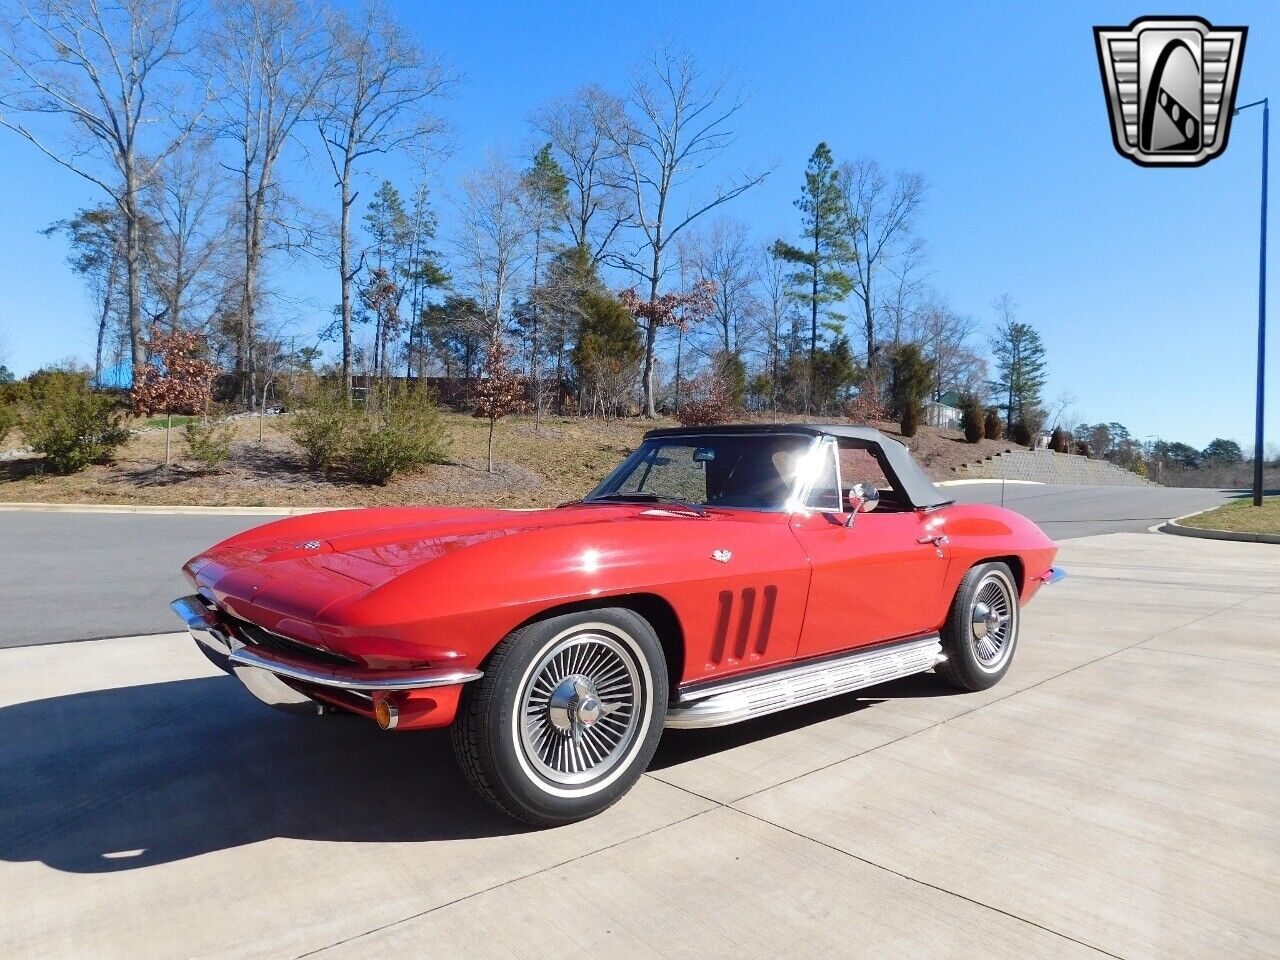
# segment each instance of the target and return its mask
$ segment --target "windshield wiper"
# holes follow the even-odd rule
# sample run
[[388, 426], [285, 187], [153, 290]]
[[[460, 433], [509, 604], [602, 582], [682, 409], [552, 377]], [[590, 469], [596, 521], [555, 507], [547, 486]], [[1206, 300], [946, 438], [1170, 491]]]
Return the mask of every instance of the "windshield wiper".
[[634, 492], [630, 493], [614, 492], [588, 498], [581, 502], [603, 502], [607, 501], [624, 502], [649, 502], [667, 504], [684, 508], [700, 516], [707, 516], [706, 510], [701, 506], [676, 497], [649, 492]]

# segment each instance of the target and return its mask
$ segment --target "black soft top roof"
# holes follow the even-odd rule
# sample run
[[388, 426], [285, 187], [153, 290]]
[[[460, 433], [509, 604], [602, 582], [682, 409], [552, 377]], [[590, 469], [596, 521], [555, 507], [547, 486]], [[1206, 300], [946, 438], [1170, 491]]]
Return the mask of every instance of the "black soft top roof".
[[803, 434], [813, 436], [826, 436], [853, 441], [877, 453], [883, 467], [896, 489], [916, 508], [936, 507], [952, 502], [920, 469], [903, 443], [873, 428], [847, 424], [772, 423], [768, 424], [735, 424], [654, 429], [645, 434], [645, 439], [672, 438], [713, 434], [750, 435]]

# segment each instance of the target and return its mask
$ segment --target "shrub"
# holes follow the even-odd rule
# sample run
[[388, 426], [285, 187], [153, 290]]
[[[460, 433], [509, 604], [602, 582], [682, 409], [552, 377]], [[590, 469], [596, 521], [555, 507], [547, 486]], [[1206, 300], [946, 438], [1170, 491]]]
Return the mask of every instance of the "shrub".
[[703, 396], [684, 401], [676, 415], [683, 426], [701, 426], [723, 424], [733, 418], [734, 407], [728, 394], [719, 383], [713, 381]]
[[384, 485], [397, 474], [434, 462], [442, 462], [447, 452], [447, 436], [433, 395], [425, 389], [412, 387], [379, 388], [370, 394], [365, 413], [356, 425], [347, 454], [348, 469], [354, 479], [364, 483]]
[[189, 421], [184, 428], [184, 437], [190, 457], [210, 468], [218, 466], [225, 462], [230, 456], [230, 450], [234, 435], [234, 428], [224, 420], [205, 419]]
[[304, 451], [306, 463], [309, 469], [329, 471], [339, 464], [344, 454], [349, 434], [359, 413], [350, 408], [343, 391], [319, 383], [308, 394], [305, 407], [289, 417], [288, 432]]
[[1030, 446], [1033, 441], [1033, 436], [1028, 425], [1021, 417], [1013, 422], [1010, 432], [1009, 437], [1014, 443], [1025, 446]]
[[909, 438], [915, 435], [924, 413], [924, 404], [933, 380], [933, 364], [925, 359], [918, 344], [908, 343], [897, 348], [890, 359], [891, 381], [890, 391], [892, 403], [899, 420], [902, 436]]
[[986, 439], [998, 441], [1004, 438], [1004, 421], [999, 412], [996, 408], [989, 408], [986, 413], [984, 424], [984, 435]]
[[868, 391], [862, 393], [846, 403], [842, 412], [845, 417], [857, 423], [867, 423], [877, 421], [886, 421], [890, 419], [890, 413], [887, 408]]
[[1049, 443], [1049, 448], [1055, 452], [1066, 453], [1070, 452], [1071, 439], [1065, 430], [1060, 427], [1056, 427], [1053, 431]]
[[1150, 472], [1148, 467], [1145, 461], [1141, 459], [1136, 459], [1131, 466], [1131, 470], [1137, 475], [1143, 478], [1149, 478]]
[[1085, 441], [1082, 440], [1075, 443], [1075, 452], [1076, 454], [1087, 458], [1092, 456], [1091, 446]]
[[984, 420], [982, 408], [976, 396], [966, 393], [959, 398], [959, 406], [962, 413], [962, 426], [967, 444], [977, 444], [984, 436]]
[[16, 405], [8, 402], [2, 397], [0, 397], [0, 442], [3, 442], [9, 433], [17, 423], [18, 419], [18, 415]]
[[40, 371], [29, 378], [25, 391], [25, 411], [20, 423], [30, 446], [44, 456], [45, 465], [54, 472], [64, 474], [73, 473], [89, 465], [109, 461], [116, 450], [129, 439], [129, 433], [122, 425], [120, 412], [112, 396], [92, 391], [86, 377], [79, 374], [54, 371]]

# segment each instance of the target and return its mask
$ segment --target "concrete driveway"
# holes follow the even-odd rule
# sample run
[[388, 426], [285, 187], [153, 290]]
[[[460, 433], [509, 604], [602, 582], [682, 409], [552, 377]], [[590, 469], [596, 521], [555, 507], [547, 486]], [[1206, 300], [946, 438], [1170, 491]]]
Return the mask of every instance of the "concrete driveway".
[[1280, 756], [1280, 548], [1119, 533], [1065, 542], [1060, 558], [1071, 574], [1027, 608], [1017, 660], [1002, 685], [981, 694], [950, 695], [926, 675], [730, 729], [668, 733], [638, 789], [600, 818], [552, 831], [527, 832], [478, 803], [460, 780], [443, 733], [385, 734], [356, 719], [301, 720], [267, 712], [177, 635], [0, 649], [0, 957], [561, 957], [981, 957], [1268, 958], [1280, 955]]
[[[274, 519], [268, 516], [227, 515], [0, 512], [0, 628], [0, 647], [166, 632], [177, 623], [167, 604], [190, 589], [179, 569], [186, 560], [221, 539]], [[1223, 491], [1150, 487], [1085, 487], [980, 483], [948, 487], [948, 494], [963, 502], [1003, 503], [1036, 521], [1055, 539], [1126, 530], [1141, 531], [1162, 520], [1207, 508], [1228, 497]]]

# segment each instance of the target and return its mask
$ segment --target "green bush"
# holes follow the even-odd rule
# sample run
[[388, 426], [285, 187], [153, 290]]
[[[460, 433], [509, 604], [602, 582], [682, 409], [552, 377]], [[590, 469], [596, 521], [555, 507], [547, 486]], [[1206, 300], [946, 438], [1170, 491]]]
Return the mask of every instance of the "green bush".
[[16, 405], [8, 402], [4, 398], [0, 397], [0, 442], [3, 442], [9, 433], [18, 422], [18, 413]]
[[116, 450], [128, 440], [129, 434], [122, 424], [122, 416], [114, 397], [92, 391], [85, 376], [57, 371], [42, 371], [31, 375], [24, 388], [24, 411], [21, 421], [22, 430], [32, 448], [44, 456], [45, 465], [54, 472], [64, 474], [73, 473], [89, 465], [109, 461]]
[[1002, 439], [1004, 434], [1004, 421], [999, 412], [996, 408], [989, 408], [986, 414], [984, 422], [984, 435], [986, 439], [998, 441]]
[[184, 438], [189, 456], [207, 467], [212, 468], [225, 463], [229, 457], [234, 434], [234, 427], [224, 420], [206, 419], [192, 419], [184, 425]]
[[397, 474], [434, 462], [442, 462], [447, 451], [447, 437], [434, 397], [429, 391], [412, 387], [391, 387], [372, 391], [366, 401], [367, 406], [352, 435], [346, 457], [348, 470], [353, 478], [362, 483], [384, 485]]
[[305, 407], [292, 414], [288, 421], [288, 432], [304, 451], [308, 469], [329, 471], [340, 464], [346, 448], [348, 439], [359, 413], [351, 408], [341, 390], [321, 384], [309, 391]]
[[983, 411], [977, 397], [967, 392], [959, 397], [959, 407], [962, 413], [962, 426], [967, 444], [975, 444], [982, 440], [985, 430]]

